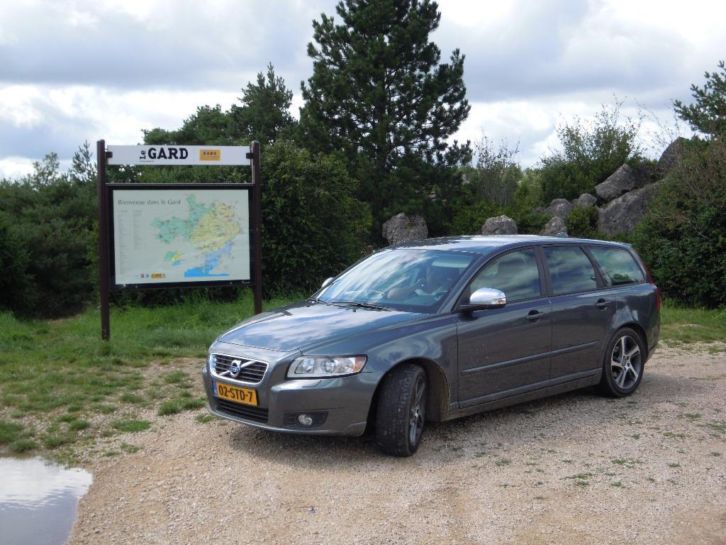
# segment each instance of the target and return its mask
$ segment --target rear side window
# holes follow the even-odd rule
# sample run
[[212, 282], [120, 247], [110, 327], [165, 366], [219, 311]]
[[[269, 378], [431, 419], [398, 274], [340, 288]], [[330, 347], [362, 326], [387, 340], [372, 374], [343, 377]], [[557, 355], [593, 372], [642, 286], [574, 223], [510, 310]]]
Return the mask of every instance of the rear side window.
[[640, 283], [645, 280], [644, 273], [630, 252], [622, 248], [600, 247], [594, 246], [589, 248], [591, 253], [599, 265], [604, 274], [606, 282], [609, 286], [614, 286], [633, 283]]
[[544, 252], [549, 271], [554, 295], [559, 295], [593, 290], [597, 288], [597, 279], [595, 271], [589, 259], [580, 247], [574, 246], [561, 246], [559, 247], [545, 247]]

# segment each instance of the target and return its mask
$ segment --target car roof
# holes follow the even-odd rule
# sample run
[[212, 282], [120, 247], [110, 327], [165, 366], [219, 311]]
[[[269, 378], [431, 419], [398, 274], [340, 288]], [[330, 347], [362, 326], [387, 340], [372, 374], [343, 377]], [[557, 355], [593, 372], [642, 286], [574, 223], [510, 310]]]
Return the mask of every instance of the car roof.
[[626, 247], [629, 245], [607, 241], [575, 238], [534, 235], [467, 235], [463, 236], [444, 237], [405, 242], [398, 244], [393, 248], [410, 248], [449, 251], [457, 251], [480, 254], [488, 254], [501, 249], [522, 246], [550, 244], [574, 244], [591, 243], [604, 244], [622, 247]]

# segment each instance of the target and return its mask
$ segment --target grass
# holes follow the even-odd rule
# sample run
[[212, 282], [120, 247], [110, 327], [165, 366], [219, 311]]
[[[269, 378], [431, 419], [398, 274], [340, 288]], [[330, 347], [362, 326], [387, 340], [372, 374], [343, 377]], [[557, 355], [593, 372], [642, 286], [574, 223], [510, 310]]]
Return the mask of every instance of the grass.
[[119, 431], [129, 433], [134, 433], [143, 431], [148, 430], [151, 426], [151, 422], [145, 420], [125, 419], [113, 421], [112, 426], [113, 428]]
[[662, 322], [661, 337], [667, 344], [709, 343], [726, 341], [726, 309], [707, 310], [677, 307], [667, 302], [662, 306], [661, 318]]
[[[132, 307], [111, 309], [111, 341], [100, 341], [100, 317], [96, 308], [63, 320], [21, 320], [6, 312], [0, 312], [0, 451], [25, 452], [41, 449], [55, 450], [75, 443], [82, 437], [107, 437], [115, 433], [139, 431], [140, 424], [121, 425], [118, 420], [104, 428], [90, 425], [92, 415], [133, 414], [143, 407], [155, 407], [163, 416], [204, 406], [204, 400], [190, 396], [196, 377], [171, 367], [153, 379], [145, 377], [144, 369], [152, 363], [167, 364], [179, 358], [198, 358], [201, 365], [209, 345], [220, 333], [253, 314], [253, 297], [248, 291], [236, 302], [220, 303], [201, 299], [172, 306], [150, 308]], [[270, 308], [287, 304], [291, 299], [275, 299], [266, 302], [265, 307]]]

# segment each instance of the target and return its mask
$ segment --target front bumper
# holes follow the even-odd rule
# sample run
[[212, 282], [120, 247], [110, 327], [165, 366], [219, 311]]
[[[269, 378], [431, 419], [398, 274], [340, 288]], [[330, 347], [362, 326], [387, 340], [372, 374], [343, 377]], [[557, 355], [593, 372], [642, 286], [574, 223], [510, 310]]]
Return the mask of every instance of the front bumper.
[[[326, 379], [273, 380], [269, 375], [258, 384], [251, 385], [212, 376], [205, 364], [202, 374], [210, 411], [217, 416], [266, 430], [297, 434], [359, 436], [363, 434], [366, 428], [369, 409], [375, 389], [375, 382], [369, 372], [350, 376]], [[257, 391], [258, 407], [251, 407], [227, 401], [216, 396], [213, 382], [220, 382], [239, 387], [253, 388]], [[314, 423], [310, 426], [302, 426], [297, 417], [301, 414], [311, 415]]]

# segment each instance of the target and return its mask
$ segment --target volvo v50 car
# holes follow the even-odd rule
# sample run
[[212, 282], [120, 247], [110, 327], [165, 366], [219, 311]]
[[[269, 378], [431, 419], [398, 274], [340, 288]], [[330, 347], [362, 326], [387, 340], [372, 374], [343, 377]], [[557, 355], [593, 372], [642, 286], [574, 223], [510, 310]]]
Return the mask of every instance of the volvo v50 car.
[[325, 284], [310, 299], [250, 318], [218, 337], [211, 347], [203, 373], [210, 410], [218, 416], [268, 430], [304, 434], [361, 435], [369, 428], [383, 452], [406, 457], [417, 450], [427, 421], [442, 421], [593, 385], [609, 396], [621, 397], [634, 393], [643, 376], [644, 366], [658, 342], [660, 295], [640, 260], [630, 246], [610, 242], [530, 236], [475, 236], [427, 240], [386, 248], [362, 260]]

